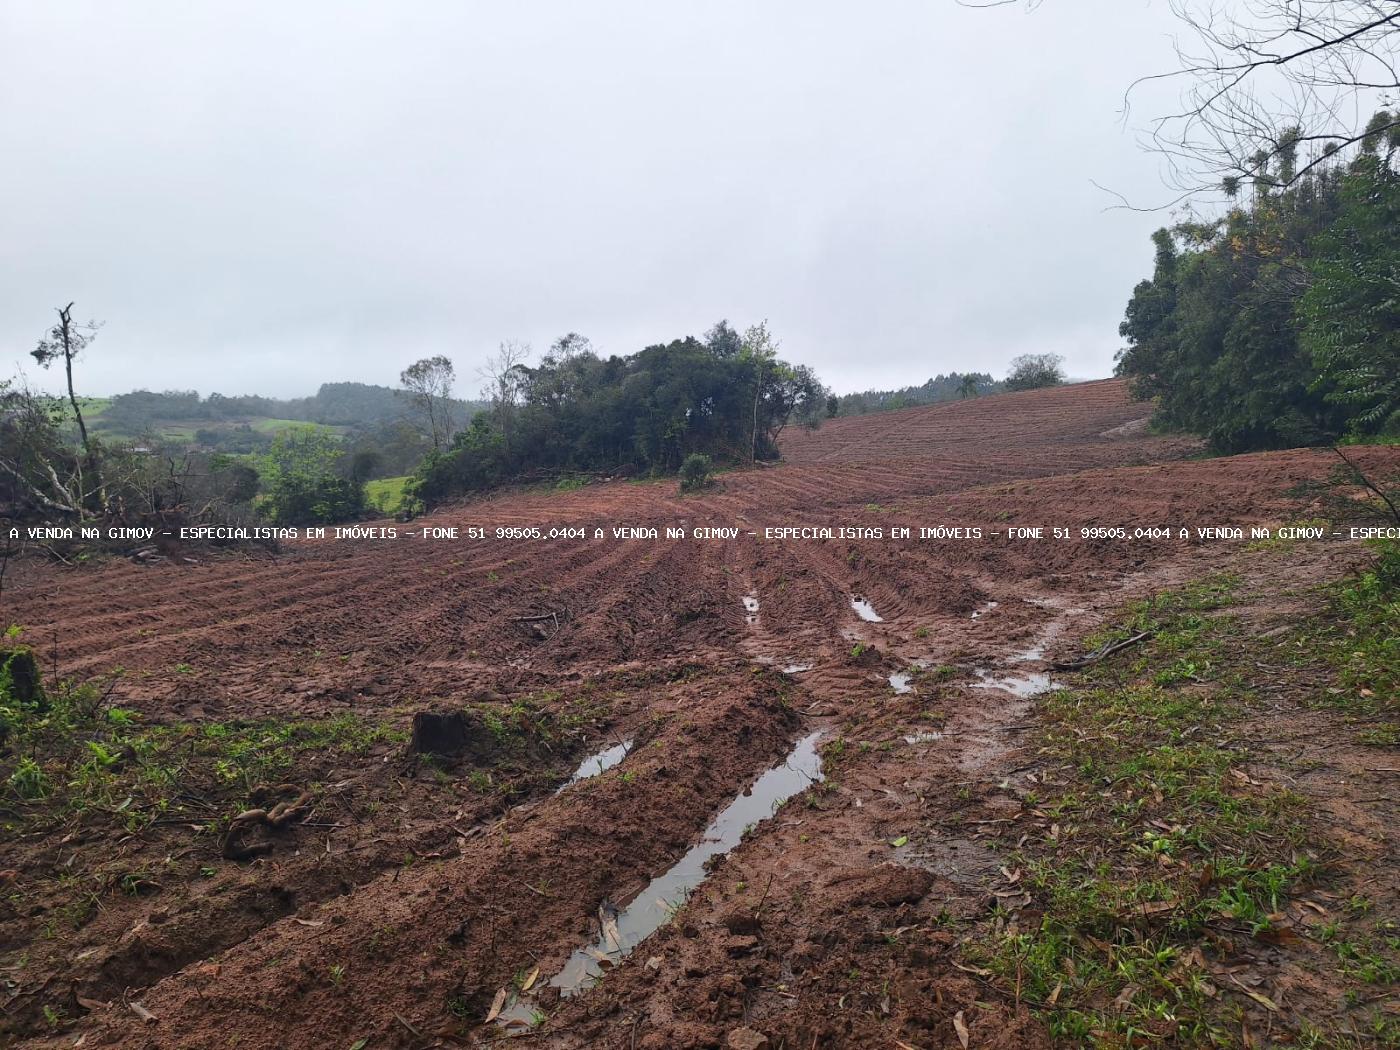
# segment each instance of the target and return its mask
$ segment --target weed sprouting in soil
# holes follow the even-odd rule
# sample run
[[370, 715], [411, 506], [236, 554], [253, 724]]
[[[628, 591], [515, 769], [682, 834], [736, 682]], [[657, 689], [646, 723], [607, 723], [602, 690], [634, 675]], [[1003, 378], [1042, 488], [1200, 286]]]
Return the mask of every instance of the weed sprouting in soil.
[[259, 785], [286, 778], [301, 753], [318, 752], [361, 754], [382, 743], [397, 743], [407, 738], [405, 733], [388, 725], [369, 723], [350, 713], [327, 719], [225, 721], [198, 724], [148, 722], [136, 713], [110, 704], [111, 687], [121, 672], [107, 680], [82, 683], [64, 682], [52, 690], [44, 706], [19, 703], [11, 693], [0, 691], [0, 716], [7, 728], [9, 757], [0, 758], [0, 793], [11, 801], [8, 828], [46, 826], [88, 814], [105, 815], [134, 832], [161, 818], [186, 812], [181, 799], [193, 795], [203, 803], [188, 819], [218, 822], [217, 813], [231, 815], [246, 807], [247, 797]]

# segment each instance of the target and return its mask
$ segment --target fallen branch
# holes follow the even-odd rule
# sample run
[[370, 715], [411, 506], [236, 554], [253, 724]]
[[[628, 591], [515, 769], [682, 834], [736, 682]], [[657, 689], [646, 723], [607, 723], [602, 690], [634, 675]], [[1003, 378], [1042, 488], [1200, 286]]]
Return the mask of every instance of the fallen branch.
[[550, 620], [558, 621], [559, 614], [556, 612], [545, 612], [547, 613], [536, 614], [514, 617], [513, 621], [519, 623], [529, 623]]
[[1387, 494], [1380, 489], [1355, 463], [1344, 454], [1338, 446], [1332, 445], [1332, 450], [1352, 471], [1360, 483], [1384, 502], [1394, 520], [1400, 524], [1400, 510]]
[[1143, 631], [1128, 638], [1112, 643], [1108, 643], [1076, 659], [1065, 661], [1053, 661], [1050, 666], [1056, 670], [1066, 671], [1079, 670], [1092, 665], [1119, 651], [1139, 643], [1152, 635], [1152, 631]]

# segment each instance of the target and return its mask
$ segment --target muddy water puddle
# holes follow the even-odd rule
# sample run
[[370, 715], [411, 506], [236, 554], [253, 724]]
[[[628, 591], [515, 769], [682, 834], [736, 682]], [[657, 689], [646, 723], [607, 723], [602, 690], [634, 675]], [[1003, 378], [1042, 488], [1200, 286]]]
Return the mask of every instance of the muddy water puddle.
[[913, 672], [909, 671], [892, 672], [888, 677], [889, 684], [896, 694], [907, 694], [912, 692], [914, 688], [912, 682]]
[[[976, 689], [991, 689], [1007, 692], [1019, 698], [1026, 698], [1063, 687], [1053, 682], [1049, 671], [1029, 671], [1022, 673], [1005, 674], [987, 669], [979, 669], [975, 672], [979, 680], [970, 687]], [[1052, 628], [1042, 639], [1013, 657], [1012, 663], [1038, 662], [1044, 659], [1050, 640], [1058, 631]]]
[[752, 625], [758, 623], [760, 604], [759, 599], [756, 593], [751, 593], [742, 597], [742, 603], [746, 614], [745, 618], [747, 623]]
[[985, 670], [977, 670], [979, 681], [972, 684], [971, 689], [989, 689], [1007, 692], [1019, 698], [1027, 698], [1054, 689], [1063, 688], [1052, 681], [1049, 672], [1031, 672], [1020, 675], [1001, 675]]
[[[621, 911], [605, 901], [599, 912], [601, 933], [592, 943], [575, 951], [561, 971], [548, 981], [564, 998], [583, 993], [595, 985], [608, 967], [617, 965], [647, 937], [667, 922], [704, 880], [711, 860], [734, 850], [748, 828], [772, 817], [780, 804], [824, 778], [817, 742], [821, 732], [814, 732], [801, 739], [784, 760], [767, 771], [728, 804], [707, 827], [700, 841], [670, 869], [652, 881]], [[536, 1003], [521, 995], [505, 1006], [496, 1020], [517, 1031], [534, 1025], [542, 1018]]]
[[555, 791], [557, 795], [578, 782], [595, 777], [617, 765], [625, 758], [632, 748], [634, 741], [630, 738], [594, 754], [583, 760], [569, 779]]
[[878, 614], [872, 604], [866, 599], [857, 595], [852, 595], [849, 600], [851, 607], [863, 621], [876, 623], [884, 622], [882, 617]]
[[906, 743], [910, 745], [917, 745], [934, 742], [943, 739], [944, 735], [941, 731], [929, 731], [915, 732], [904, 736], [903, 738]]

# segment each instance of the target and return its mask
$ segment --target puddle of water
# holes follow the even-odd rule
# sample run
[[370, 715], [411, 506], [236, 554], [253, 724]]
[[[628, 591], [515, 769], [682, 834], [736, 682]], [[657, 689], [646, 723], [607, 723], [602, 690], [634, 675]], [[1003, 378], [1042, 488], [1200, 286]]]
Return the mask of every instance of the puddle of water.
[[853, 595], [849, 598], [851, 607], [865, 622], [883, 622], [883, 618], [877, 614], [872, 604], [866, 599]]
[[998, 607], [999, 603], [996, 601], [990, 601], [977, 610], [973, 611], [970, 618], [973, 620], [977, 620], [990, 611]]
[[746, 613], [746, 623], [753, 624], [757, 622], [760, 605], [756, 592], [743, 596], [742, 600]]
[[[707, 862], [736, 848], [747, 828], [771, 817], [779, 804], [824, 778], [816, 745], [821, 732], [815, 732], [800, 740], [784, 761], [765, 772], [750, 787], [733, 799], [710, 824], [699, 842], [668, 871], [654, 879], [604, 930], [596, 941], [574, 952], [562, 970], [548, 981], [566, 998], [582, 993], [597, 983], [607, 965], [616, 965], [650, 934], [666, 923], [707, 875]], [[536, 1003], [526, 997], [516, 997], [497, 1017], [498, 1024], [518, 1030], [534, 1025], [538, 1019]]]
[[577, 782], [597, 776], [620, 763], [631, 750], [634, 739], [630, 738], [622, 742], [590, 756], [581, 763], [568, 781], [557, 789], [556, 795]]
[[913, 687], [911, 681], [912, 676], [911, 672], [895, 672], [890, 674], [888, 680], [890, 685], [896, 694], [906, 694], [913, 691]]
[[937, 731], [921, 731], [906, 735], [903, 738], [907, 744], [914, 745], [932, 742], [943, 739], [944, 733]]
[[1053, 683], [1049, 672], [1034, 672], [1022, 675], [995, 676], [992, 672], [978, 669], [977, 674], [980, 680], [972, 684], [971, 688], [992, 689], [1008, 692], [1019, 698], [1026, 698], [1053, 689], [1063, 688], [1059, 684]]
[[809, 663], [795, 663], [782, 666], [781, 671], [786, 674], [794, 674], [803, 673], [812, 670], [813, 665]]

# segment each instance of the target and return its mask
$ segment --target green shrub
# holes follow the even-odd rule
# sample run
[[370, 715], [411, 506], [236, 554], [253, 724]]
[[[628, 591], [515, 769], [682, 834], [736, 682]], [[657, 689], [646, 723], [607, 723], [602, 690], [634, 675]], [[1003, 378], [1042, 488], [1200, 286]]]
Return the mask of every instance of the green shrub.
[[712, 485], [712, 461], [709, 456], [699, 453], [692, 453], [682, 462], [679, 472], [681, 492], [693, 492], [702, 490]]

